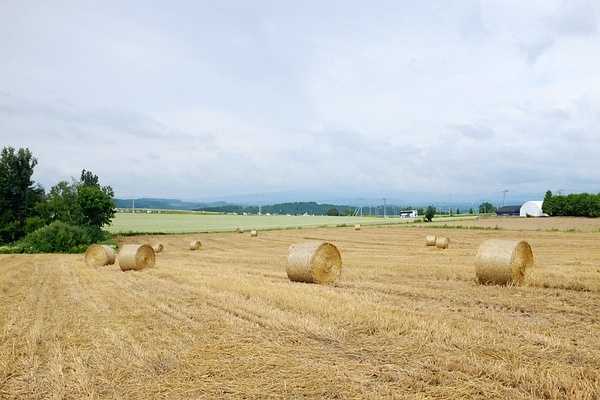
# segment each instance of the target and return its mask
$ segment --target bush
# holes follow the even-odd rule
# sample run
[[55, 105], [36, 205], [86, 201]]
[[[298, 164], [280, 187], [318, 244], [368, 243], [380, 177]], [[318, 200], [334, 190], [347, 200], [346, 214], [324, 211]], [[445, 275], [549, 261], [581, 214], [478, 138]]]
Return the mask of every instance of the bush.
[[33, 232], [40, 228], [44, 227], [46, 224], [43, 218], [42, 218], [38, 216], [33, 216], [35, 217], [29, 217], [26, 219], [25, 228], [25, 233], [28, 234]]
[[16, 245], [21, 248], [22, 252], [29, 253], [79, 253], [85, 251], [85, 248], [94, 241], [93, 238], [94, 233], [87, 229], [77, 226], [69, 225], [59, 221], [56, 221], [29, 234]]

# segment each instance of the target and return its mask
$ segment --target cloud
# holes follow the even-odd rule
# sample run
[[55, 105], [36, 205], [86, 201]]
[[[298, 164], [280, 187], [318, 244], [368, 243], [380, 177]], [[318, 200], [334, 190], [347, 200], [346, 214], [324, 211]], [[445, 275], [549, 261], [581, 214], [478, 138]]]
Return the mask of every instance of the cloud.
[[529, 193], [559, 187], [572, 191], [597, 189], [597, 154], [600, 150], [600, 42], [598, 5], [591, 1], [464, 1], [419, 3], [384, 1], [373, 7], [357, 1], [317, 3], [227, 2], [209, 6], [186, 1], [172, 6], [141, 7], [142, 3], [85, 5], [78, 2], [31, 6], [9, 1], [0, 4], [0, 47], [4, 52], [0, 70], [0, 139], [4, 145], [30, 146], [40, 160], [35, 177], [47, 186], [89, 168], [113, 186], [119, 196], [154, 196], [192, 199], [248, 193], [293, 191], [353, 193], [361, 197], [375, 197], [391, 192], [435, 192], [455, 198], [476, 193], [494, 193], [504, 188]]
[[491, 139], [495, 134], [493, 130], [487, 127], [468, 124], [460, 124], [451, 126], [450, 127], [460, 133], [465, 137], [475, 140], [484, 140]]

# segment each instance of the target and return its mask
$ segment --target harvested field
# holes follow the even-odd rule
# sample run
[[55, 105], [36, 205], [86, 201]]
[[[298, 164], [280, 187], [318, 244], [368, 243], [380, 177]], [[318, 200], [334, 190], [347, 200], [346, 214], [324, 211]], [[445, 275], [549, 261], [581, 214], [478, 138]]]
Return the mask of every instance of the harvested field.
[[117, 213], [111, 225], [107, 227], [110, 232], [120, 234], [132, 232], [143, 233], [184, 233], [207, 232], [229, 232], [233, 231], [257, 229], [261, 230], [295, 228], [313, 228], [334, 227], [342, 225], [351, 226], [358, 224], [369, 225], [392, 224], [405, 224], [413, 221], [412, 219], [367, 217], [341, 216], [327, 216], [245, 215], [206, 214], [192, 213], [170, 214]]
[[438, 218], [434, 219], [434, 223], [424, 224], [418, 224], [421, 226], [443, 226], [460, 227], [480, 229], [493, 229], [495, 228], [511, 230], [554, 231], [562, 231], [567, 232], [571, 231], [586, 232], [600, 232], [600, 218], [562, 217], [530, 218], [514, 217], [484, 217], [484, 218], [465, 220], [445, 221], [436, 222]]
[[[124, 238], [123, 243], [163, 242], [165, 250], [157, 256], [156, 267], [122, 273], [117, 265], [95, 268], [86, 267], [82, 255], [0, 255], [0, 399], [83, 398], [403, 398], [592, 399], [600, 397], [600, 233], [525, 232], [364, 226], [359, 233], [352, 228], [268, 231], [255, 238], [233, 233]], [[474, 258], [480, 243], [489, 238], [522, 239], [531, 243], [537, 263], [523, 287], [482, 286], [475, 283]], [[341, 250], [344, 266], [340, 280], [331, 286], [289, 282], [286, 273], [288, 246], [305, 238], [329, 240]], [[429, 233], [450, 237], [452, 245], [444, 252], [424, 245], [423, 238]], [[188, 248], [191, 239], [202, 240], [202, 251], [190, 252]]]

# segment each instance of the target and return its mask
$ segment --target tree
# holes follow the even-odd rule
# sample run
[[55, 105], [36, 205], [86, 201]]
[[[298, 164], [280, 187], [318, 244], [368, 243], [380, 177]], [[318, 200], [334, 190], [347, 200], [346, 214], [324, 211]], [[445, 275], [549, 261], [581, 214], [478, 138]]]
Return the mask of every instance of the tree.
[[80, 185], [77, 189], [77, 200], [82, 216], [82, 225], [86, 225], [100, 230], [104, 225], [109, 224], [114, 216], [116, 211], [113, 199], [114, 194], [111, 187], [102, 187], [91, 185]]
[[339, 216], [339, 210], [338, 212], [337, 208], [330, 208], [329, 210], [328, 208], [327, 215], [330, 216]]
[[487, 202], [483, 202], [479, 207], [479, 212], [482, 214], [494, 213], [496, 211], [496, 207], [494, 207], [491, 203]]
[[80, 225], [83, 219], [78, 200], [77, 182], [70, 183], [65, 181], [61, 181], [50, 189], [45, 203], [40, 204], [39, 209], [40, 214], [47, 224], [57, 221], [61, 221], [67, 224], [74, 225]]
[[554, 200], [552, 191], [548, 190], [545, 194], [542, 208], [543, 212], [551, 216], [554, 215]]
[[474, 212], [473, 208], [470, 208], [469, 210], [469, 214], [473, 215], [474, 213]]
[[39, 207], [40, 212], [47, 224], [57, 221], [72, 225], [86, 226], [99, 231], [103, 225], [109, 224], [116, 212], [115, 205], [113, 201], [114, 192], [110, 186], [100, 186], [98, 177], [89, 171], [83, 170], [81, 176], [81, 181], [74, 181], [70, 183], [62, 181], [52, 187], [47, 197], [47, 201]]
[[0, 155], [0, 242], [12, 242], [22, 237], [25, 233], [27, 218], [35, 215], [36, 205], [44, 199], [44, 190], [31, 179], [37, 160], [32, 154], [29, 149], [21, 148], [17, 151], [12, 147], [4, 147]]
[[80, 181], [82, 185], [89, 186], [95, 186], [100, 187], [99, 183], [99, 179], [97, 175], [94, 174], [90, 171], [83, 169], [81, 173]]
[[547, 191], [544, 198], [543, 209], [544, 213], [553, 216], [571, 216], [594, 217], [600, 217], [600, 194], [578, 193], [580, 194], [559, 195], [557, 196], [553, 195], [551, 191]]
[[435, 208], [432, 206], [428, 206], [425, 212], [425, 221], [430, 223], [435, 215]]
[[456, 215], [460, 215], [460, 210], [458, 207], [456, 210]]

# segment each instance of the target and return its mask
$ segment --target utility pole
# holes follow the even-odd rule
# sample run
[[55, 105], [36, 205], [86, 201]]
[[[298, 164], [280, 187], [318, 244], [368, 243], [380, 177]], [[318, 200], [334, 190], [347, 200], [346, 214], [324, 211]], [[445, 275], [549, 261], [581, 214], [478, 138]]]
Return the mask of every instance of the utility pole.
[[503, 195], [502, 207], [504, 207], [505, 200], [506, 194], [507, 193], [510, 191], [507, 189], [506, 189], [502, 191]]

